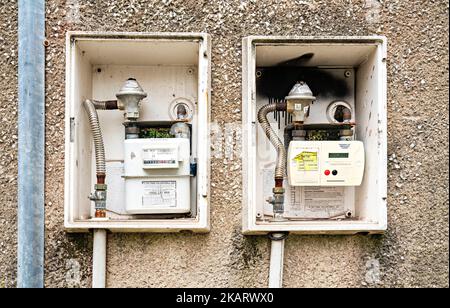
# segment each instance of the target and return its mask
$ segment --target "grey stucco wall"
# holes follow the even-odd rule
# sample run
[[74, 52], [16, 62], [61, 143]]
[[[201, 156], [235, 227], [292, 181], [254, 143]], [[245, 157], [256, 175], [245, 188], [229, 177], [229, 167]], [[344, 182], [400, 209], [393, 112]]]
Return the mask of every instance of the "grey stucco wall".
[[[65, 32], [69, 30], [112, 31], [202, 31], [210, 33], [213, 41], [212, 78], [212, 118], [221, 125], [240, 121], [241, 91], [241, 38], [248, 35], [358, 35], [381, 34], [389, 38], [388, 76], [389, 230], [384, 236], [291, 236], [286, 243], [285, 275], [284, 286], [290, 287], [448, 287], [448, 216], [449, 199], [448, 172], [448, 113], [449, 101], [448, 70], [448, 0], [426, 1], [375, 0], [293, 1], [215, 1], [169, 0], [159, 1], [137, 0], [48, 0], [47, 5], [47, 35], [50, 45], [47, 50], [46, 151], [46, 287], [90, 287], [92, 239], [91, 235], [68, 235], [63, 230], [64, 159]], [[212, 232], [205, 235], [181, 234], [159, 235], [137, 234], [110, 234], [108, 250], [108, 287], [265, 287], [268, 282], [269, 243], [265, 237], [245, 237], [241, 235], [241, 162], [213, 158], [212, 163]], [[14, 287], [16, 278], [17, 133], [17, 0], [0, 0], [0, 224], [0, 287]]]

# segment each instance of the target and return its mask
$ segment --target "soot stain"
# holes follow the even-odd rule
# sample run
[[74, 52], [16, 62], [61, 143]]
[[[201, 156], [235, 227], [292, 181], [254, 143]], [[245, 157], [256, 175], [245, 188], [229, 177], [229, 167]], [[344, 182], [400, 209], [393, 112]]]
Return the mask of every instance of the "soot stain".
[[235, 230], [233, 237], [233, 254], [236, 258], [232, 262], [234, 266], [238, 268], [242, 266], [244, 268], [250, 268], [254, 266], [263, 258], [263, 254], [259, 248], [260, 246], [260, 237], [250, 236], [245, 236], [241, 234], [240, 230]]
[[342, 98], [346, 97], [350, 90], [344, 78], [338, 78], [332, 74], [328, 70], [312, 67], [304, 67], [314, 57], [314, 53], [308, 53], [299, 57], [282, 62], [272, 67], [260, 67], [256, 70], [260, 72], [260, 76], [256, 80], [256, 84], [257, 92], [266, 97], [281, 100], [285, 98], [296, 82], [303, 81], [307, 83], [315, 96]]

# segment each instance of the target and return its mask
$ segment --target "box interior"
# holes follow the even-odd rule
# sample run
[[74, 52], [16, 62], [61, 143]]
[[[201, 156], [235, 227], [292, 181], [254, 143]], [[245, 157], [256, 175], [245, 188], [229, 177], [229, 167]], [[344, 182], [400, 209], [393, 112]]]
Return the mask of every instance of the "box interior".
[[[136, 78], [148, 96], [142, 103], [140, 121], [173, 121], [169, 110], [176, 101], [191, 102], [194, 112], [192, 123], [192, 155], [196, 157], [197, 147], [197, 106], [199, 77], [198, 73], [200, 45], [199, 40], [129, 39], [80, 39], [73, 41], [71, 63], [72, 72], [70, 76], [72, 85], [70, 94], [72, 102], [70, 111], [73, 130], [72, 138], [75, 148], [76, 163], [72, 166], [71, 191], [70, 221], [88, 221], [93, 215], [93, 206], [88, 197], [93, 190], [95, 179], [95, 158], [91, 133], [82, 104], [85, 99], [106, 100], [115, 100], [116, 94], [129, 77]], [[107, 204], [110, 219], [124, 220], [145, 218], [138, 215], [127, 215], [123, 213], [124, 206], [123, 181], [120, 170], [123, 160], [124, 122], [123, 111], [113, 110], [111, 111], [98, 111], [106, 151], [108, 195]], [[196, 201], [194, 193], [192, 203]]]
[[[258, 109], [271, 101], [281, 100], [289, 91], [298, 79], [306, 76], [306, 81], [314, 92], [320, 92], [317, 104], [328, 104], [335, 99], [332, 91], [326, 94], [322, 87], [339, 87], [345, 78], [343, 72], [350, 71], [354, 80], [348, 81], [348, 93], [340, 93], [339, 95], [352, 103], [354, 108], [352, 120], [357, 123], [354, 130], [355, 140], [364, 141], [366, 156], [364, 178], [361, 186], [345, 189], [345, 193], [354, 210], [354, 217], [349, 220], [293, 220], [282, 223], [272, 222], [261, 214], [269, 212], [265, 200], [268, 189], [264, 186], [273, 185], [272, 181], [267, 184], [260, 180], [255, 181], [251, 190], [256, 201], [256, 210], [248, 212], [258, 217], [255, 224], [265, 226], [282, 224], [304, 226], [306, 231], [309, 225], [319, 225], [325, 229], [333, 229], [333, 226], [351, 224], [376, 224], [381, 222], [384, 215], [382, 205], [385, 200], [385, 193], [379, 190], [379, 181], [383, 181], [384, 167], [379, 157], [383, 155], [382, 133], [386, 133], [379, 126], [386, 121], [382, 118], [383, 98], [379, 96], [383, 78], [380, 74], [383, 54], [379, 44], [375, 42], [361, 43], [342, 43], [328, 42], [324, 43], [298, 42], [257, 42], [255, 46], [254, 71], [248, 74], [255, 74], [254, 82], [251, 86], [256, 98], [256, 103], [252, 112], [256, 114]], [[258, 124], [254, 136], [256, 164], [252, 176], [256, 178], [261, 177], [259, 170], [275, 167], [276, 151], [268, 141]], [[279, 129], [279, 137], [283, 141], [284, 115], [278, 115], [281, 119], [281, 123], [271, 115], [269, 117], [274, 129]], [[311, 112], [321, 109], [316, 105], [311, 108]], [[326, 77], [322, 77], [324, 71], [329, 72]], [[274, 74], [269, 78], [263, 74]], [[314, 85], [316, 81], [323, 85]]]

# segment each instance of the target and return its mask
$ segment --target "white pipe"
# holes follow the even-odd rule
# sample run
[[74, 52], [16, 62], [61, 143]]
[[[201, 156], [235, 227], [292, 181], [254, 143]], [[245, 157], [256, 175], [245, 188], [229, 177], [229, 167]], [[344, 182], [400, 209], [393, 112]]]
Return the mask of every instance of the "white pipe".
[[93, 257], [92, 288], [106, 288], [106, 260], [107, 238], [107, 234], [106, 230], [102, 229], [95, 229], [93, 235]]
[[280, 239], [272, 239], [271, 244], [270, 270], [269, 275], [269, 288], [282, 288], [283, 284], [283, 275], [284, 259], [284, 255], [285, 239], [282, 237], [285, 237], [285, 234], [273, 234], [271, 238], [282, 238]]

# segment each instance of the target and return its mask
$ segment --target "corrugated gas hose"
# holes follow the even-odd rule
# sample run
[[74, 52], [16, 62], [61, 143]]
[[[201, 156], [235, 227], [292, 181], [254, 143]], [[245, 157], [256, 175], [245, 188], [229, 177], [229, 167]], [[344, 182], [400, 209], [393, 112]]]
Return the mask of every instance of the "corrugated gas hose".
[[93, 138], [94, 142], [96, 163], [96, 170], [97, 174], [106, 174], [105, 159], [105, 152], [102, 134], [99, 121], [98, 115], [94, 103], [90, 100], [85, 100], [83, 104], [88, 116]]
[[266, 135], [277, 151], [277, 159], [275, 171], [275, 178], [279, 179], [283, 179], [286, 174], [286, 166], [287, 156], [285, 147], [280, 139], [276, 133], [272, 128], [267, 118], [268, 113], [277, 111], [277, 103], [272, 103], [264, 106], [259, 110], [258, 115], [258, 120]]

